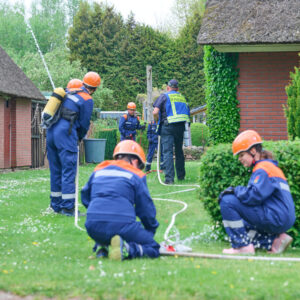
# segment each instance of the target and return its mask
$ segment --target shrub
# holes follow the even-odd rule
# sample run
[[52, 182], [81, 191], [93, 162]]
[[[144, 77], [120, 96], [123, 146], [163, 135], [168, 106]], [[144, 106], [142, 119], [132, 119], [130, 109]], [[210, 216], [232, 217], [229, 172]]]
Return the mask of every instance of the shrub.
[[287, 119], [287, 125], [289, 137], [294, 141], [295, 137], [300, 137], [300, 70], [297, 68], [295, 68], [295, 73], [290, 73], [291, 80], [290, 84], [286, 87], [286, 91], [288, 98], [286, 107], [284, 108], [286, 117]]
[[136, 142], [140, 144], [143, 149], [145, 153], [145, 155], [147, 155], [148, 145], [147, 132], [147, 128], [148, 124], [141, 121], [141, 125], [145, 125], [146, 126], [144, 131], [138, 130], [137, 129]]
[[91, 122], [90, 128], [88, 134], [87, 133], [88, 138], [105, 139], [106, 139], [105, 154], [105, 159], [112, 159], [113, 153], [113, 151], [118, 141], [118, 133], [119, 131], [117, 127], [117, 121], [113, 119], [96, 119], [95, 121]]
[[204, 150], [204, 147], [200, 146], [191, 146], [189, 147], [185, 147], [183, 148], [184, 152], [185, 159], [188, 160], [199, 160], [203, 154]]
[[209, 136], [209, 131], [208, 126], [202, 123], [191, 123], [191, 128], [190, 126], [191, 134], [191, 138], [193, 147], [194, 146], [203, 146], [203, 147], [207, 144]]
[[[233, 156], [230, 144], [220, 144], [217, 146], [208, 148], [206, 152], [201, 158], [200, 173], [200, 184], [201, 188], [200, 193], [204, 206], [216, 224], [222, 224], [222, 219], [218, 202], [218, 196], [226, 187], [233, 186], [242, 185], [246, 186], [249, 180], [251, 174], [250, 170], [243, 167], [240, 163], [237, 158]], [[294, 201], [296, 210], [296, 221], [290, 232], [295, 239], [294, 245], [300, 246], [300, 188], [299, 184], [300, 180], [300, 140], [294, 141], [286, 141], [264, 142], [264, 147], [273, 152], [275, 159], [279, 161], [279, 166], [284, 173], [288, 181]], [[218, 227], [223, 230], [223, 226]]]

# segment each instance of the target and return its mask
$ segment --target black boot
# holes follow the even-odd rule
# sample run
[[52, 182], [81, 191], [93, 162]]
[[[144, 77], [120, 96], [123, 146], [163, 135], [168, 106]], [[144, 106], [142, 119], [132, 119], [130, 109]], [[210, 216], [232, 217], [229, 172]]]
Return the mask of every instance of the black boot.
[[146, 164], [145, 171], [145, 172], [149, 172], [151, 169], [151, 164]]

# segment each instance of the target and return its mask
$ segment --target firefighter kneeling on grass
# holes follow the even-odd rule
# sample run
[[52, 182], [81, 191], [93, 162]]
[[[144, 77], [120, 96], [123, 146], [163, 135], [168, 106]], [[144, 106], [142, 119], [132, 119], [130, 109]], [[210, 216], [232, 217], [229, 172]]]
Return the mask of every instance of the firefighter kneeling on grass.
[[[93, 110], [93, 100], [91, 96], [100, 84], [101, 80], [99, 75], [94, 72], [89, 72], [84, 76], [81, 88], [75, 87], [70, 83], [62, 96], [55, 93], [56, 89], [52, 95], [55, 99], [60, 98], [61, 102], [59, 109], [59, 113], [55, 113], [52, 120], [48, 112], [44, 110], [42, 127], [47, 129], [47, 154], [49, 162], [50, 172], [51, 191], [50, 196], [51, 201], [50, 206], [56, 212], [68, 216], [74, 216], [75, 196], [75, 183], [77, 163], [78, 143], [86, 134], [89, 128], [91, 115]], [[59, 116], [56, 121], [51, 123], [55, 116]]]
[[145, 129], [145, 125], [140, 125], [140, 120], [138, 116], [136, 116], [136, 104], [133, 102], [129, 102], [127, 106], [128, 113], [123, 115], [120, 119], [119, 124], [119, 130], [121, 135], [120, 139], [121, 141], [126, 140], [136, 140], [136, 130], [143, 130]]
[[[145, 161], [145, 155], [143, 150], [139, 144], [134, 141], [129, 140], [122, 141], [115, 147], [113, 155], [114, 160], [102, 162], [97, 166], [81, 192], [81, 199], [83, 204], [87, 209], [87, 216], [85, 225], [88, 234], [96, 243], [94, 250], [98, 258], [107, 257], [116, 260], [130, 259], [140, 257], [146, 257], [155, 258], [159, 256], [159, 250], [160, 246], [153, 238], [159, 224], [156, 218], [156, 209], [150, 196], [146, 181], [146, 175], [141, 171], [144, 167]], [[136, 221], [137, 216], [141, 222]]]

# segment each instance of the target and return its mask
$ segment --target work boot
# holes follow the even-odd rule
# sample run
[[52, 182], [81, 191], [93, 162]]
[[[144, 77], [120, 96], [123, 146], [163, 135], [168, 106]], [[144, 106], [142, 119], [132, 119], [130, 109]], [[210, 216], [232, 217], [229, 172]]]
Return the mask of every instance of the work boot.
[[274, 240], [272, 244], [271, 251], [269, 251], [269, 253], [278, 254], [283, 253], [289, 246], [292, 243], [293, 239], [292, 237], [285, 233], [282, 233]]
[[174, 183], [175, 182], [170, 180], [166, 180], [165, 179], [164, 184], [169, 185], [173, 185]]
[[249, 244], [249, 245], [243, 247], [237, 248], [223, 249], [223, 254], [255, 254], [255, 250], [253, 244]]
[[96, 256], [98, 258], [108, 258], [108, 247], [103, 246], [97, 251]]
[[129, 248], [128, 244], [124, 241], [123, 240], [119, 235], [115, 235], [111, 240], [111, 247], [109, 251], [109, 258], [113, 260], [124, 261], [122, 260], [128, 259], [129, 255]]
[[151, 164], [146, 164], [145, 168], [145, 172], [149, 172], [151, 169]]
[[[75, 215], [75, 208], [69, 209], [64, 208], [58, 213], [66, 216], [70, 216], [74, 217]], [[87, 215], [84, 213], [80, 213], [82, 212], [78, 211], [78, 217], [82, 217]]]

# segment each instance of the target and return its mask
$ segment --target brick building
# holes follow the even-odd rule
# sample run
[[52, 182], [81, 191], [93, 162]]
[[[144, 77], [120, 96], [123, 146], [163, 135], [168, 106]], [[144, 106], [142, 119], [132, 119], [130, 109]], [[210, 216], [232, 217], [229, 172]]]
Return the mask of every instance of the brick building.
[[205, 13], [198, 37], [198, 43], [204, 45], [212, 45], [218, 52], [238, 53], [239, 84], [237, 91], [237, 97], [240, 109], [240, 131], [251, 128], [256, 130], [266, 139], [272, 140], [287, 139], [287, 127], [283, 107], [287, 102], [285, 87], [290, 81], [290, 72], [293, 72], [295, 67], [299, 67], [300, 35], [300, 0], [207, 0]]
[[6, 168], [25, 167], [32, 165], [31, 140], [31, 126], [32, 100], [45, 100], [45, 98], [35, 86], [33, 83], [13, 61], [0, 46], [0, 169]]

